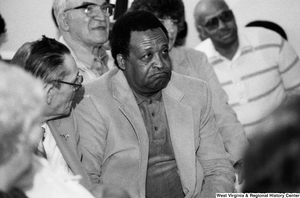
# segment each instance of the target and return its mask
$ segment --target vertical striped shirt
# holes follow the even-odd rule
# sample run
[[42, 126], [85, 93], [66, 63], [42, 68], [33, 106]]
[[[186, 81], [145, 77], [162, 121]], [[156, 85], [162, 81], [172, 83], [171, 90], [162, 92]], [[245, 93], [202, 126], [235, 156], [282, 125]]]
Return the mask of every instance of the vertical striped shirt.
[[288, 95], [292, 94], [299, 93], [300, 89], [300, 63], [299, 58], [290, 44], [276, 33], [270, 30], [262, 28], [251, 27], [251, 28], [242, 29], [239, 33], [239, 48], [232, 60], [225, 58], [216, 51], [210, 39], [208, 39], [199, 44], [195, 49], [202, 51], [207, 54], [209, 61], [213, 66], [217, 76], [223, 88], [229, 96], [229, 103], [235, 111], [239, 120], [243, 125], [245, 129], [247, 137], [251, 140], [257, 133], [257, 127], [263, 120], [267, 116], [285, 100]]

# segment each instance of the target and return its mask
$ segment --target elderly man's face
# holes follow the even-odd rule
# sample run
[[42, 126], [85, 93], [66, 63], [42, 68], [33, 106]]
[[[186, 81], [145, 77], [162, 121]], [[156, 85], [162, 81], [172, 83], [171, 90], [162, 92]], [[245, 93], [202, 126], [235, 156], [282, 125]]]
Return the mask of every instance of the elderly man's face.
[[[108, 39], [109, 27], [109, 16], [100, 9], [95, 9], [92, 13], [87, 15], [84, 9], [77, 9], [73, 10], [65, 11], [68, 15], [68, 19], [67, 17], [68, 22], [69, 30], [70, 35], [74, 41], [88, 47], [98, 46], [102, 46]], [[66, 9], [77, 7], [88, 3], [92, 3], [100, 5], [106, 4], [106, 0], [74, 0], [69, 2]]]
[[129, 56], [125, 60], [125, 66], [124, 73], [130, 86], [138, 93], [147, 96], [155, 93], [166, 87], [170, 79], [171, 75], [171, 64], [168, 52], [168, 45], [169, 41], [163, 31], [159, 28], [140, 32], [132, 32], [129, 46], [130, 48], [130, 52]]
[[72, 101], [74, 97], [77, 87], [66, 83], [80, 84], [80, 82], [78, 82], [79, 72], [74, 59], [71, 55], [65, 55], [64, 65], [68, 70], [69, 74], [64, 77], [65, 78], [60, 80], [64, 81], [59, 84], [62, 86], [58, 87], [60, 88], [54, 87], [53, 94], [51, 101], [51, 111], [52, 117], [57, 117], [59, 116], [68, 114], [70, 112]]

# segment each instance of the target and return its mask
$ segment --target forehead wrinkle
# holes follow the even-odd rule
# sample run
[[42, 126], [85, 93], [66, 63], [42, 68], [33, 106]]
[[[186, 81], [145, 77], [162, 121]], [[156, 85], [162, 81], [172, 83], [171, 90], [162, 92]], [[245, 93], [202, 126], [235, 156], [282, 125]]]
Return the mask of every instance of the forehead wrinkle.
[[158, 29], [154, 30], [148, 30], [144, 32], [133, 32], [131, 39], [131, 44], [135, 45], [144, 49], [145, 50], [154, 49], [152, 48], [158, 47], [161, 45], [168, 45], [168, 40], [166, 36], [163, 32], [162, 30]]

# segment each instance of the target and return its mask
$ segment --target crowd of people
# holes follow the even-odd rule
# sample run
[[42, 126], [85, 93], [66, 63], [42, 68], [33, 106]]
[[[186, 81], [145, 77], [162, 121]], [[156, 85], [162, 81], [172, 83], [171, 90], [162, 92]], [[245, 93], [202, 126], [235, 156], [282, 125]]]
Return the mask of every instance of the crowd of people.
[[[200, 0], [194, 9], [195, 24], [202, 42], [194, 49], [185, 47], [185, 39], [188, 35], [183, 0], [134, 0], [126, 12], [112, 24], [109, 20], [116, 6], [105, 0], [53, 0], [52, 12], [61, 36], [58, 40], [42, 35], [38, 40], [24, 43], [17, 51], [9, 64], [0, 60], [0, 196], [6, 198], [77, 198], [135, 198], [139, 197], [156, 198], [190, 198], [197, 197], [206, 198], [215, 197], [217, 193], [250, 192], [298, 192], [300, 180], [299, 158], [300, 146], [300, 96], [300, 63], [299, 58], [288, 41], [275, 32], [261, 27], [238, 28], [232, 11], [224, 0]], [[0, 17], [0, 37], [6, 31], [4, 18]]]

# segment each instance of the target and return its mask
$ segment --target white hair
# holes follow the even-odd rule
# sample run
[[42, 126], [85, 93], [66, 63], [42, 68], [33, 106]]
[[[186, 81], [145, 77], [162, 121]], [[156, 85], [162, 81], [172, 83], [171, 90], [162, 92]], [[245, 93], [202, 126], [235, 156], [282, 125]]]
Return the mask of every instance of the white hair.
[[53, 4], [52, 6], [54, 10], [54, 15], [57, 21], [57, 19], [59, 14], [63, 12], [66, 8], [67, 4], [69, 0], [53, 0]]
[[32, 126], [32, 124], [37, 122], [38, 116], [41, 115], [44, 105], [44, 95], [43, 86], [42, 82], [34, 77], [23, 69], [19, 67], [13, 65], [9, 65], [5, 63], [0, 61], [0, 149], [0, 155], [1, 163], [3, 163], [3, 159], [12, 154], [10, 153], [18, 142], [17, 140], [21, 135], [28, 134], [28, 132]]

